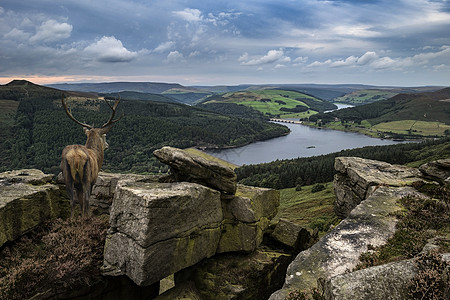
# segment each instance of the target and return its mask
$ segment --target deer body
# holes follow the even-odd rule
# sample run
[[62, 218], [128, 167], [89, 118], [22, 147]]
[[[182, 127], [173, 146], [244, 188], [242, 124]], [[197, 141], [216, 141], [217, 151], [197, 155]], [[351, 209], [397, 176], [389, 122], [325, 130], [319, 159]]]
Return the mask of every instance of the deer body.
[[83, 126], [87, 137], [86, 145], [70, 145], [65, 147], [62, 152], [61, 167], [63, 176], [66, 186], [66, 190], [71, 202], [71, 218], [74, 214], [76, 200], [79, 200], [82, 216], [88, 217], [89, 213], [89, 199], [93, 186], [97, 179], [98, 175], [103, 163], [104, 151], [108, 146], [106, 142], [106, 133], [111, 129], [112, 125], [120, 119], [114, 120], [113, 119], [118, 102], [117, 100], [113, 107], [110, 106], [113, 111], [111, 118], [102, 128], [94, 128], [91, 126], [77, 121], [68, 110], [63, 97], [62, 102], [68, 116], [78, 124]]

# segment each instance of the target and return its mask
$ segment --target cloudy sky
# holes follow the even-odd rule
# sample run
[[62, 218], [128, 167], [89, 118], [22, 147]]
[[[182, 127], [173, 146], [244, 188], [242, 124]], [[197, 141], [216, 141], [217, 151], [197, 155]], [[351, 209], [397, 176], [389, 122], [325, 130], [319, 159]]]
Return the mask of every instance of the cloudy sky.
[[187, 85], [207, 85], [253, 83], [354, 83], [409, 86], [426, 85], [450, 85], [450, 0], [244, 0], [148, 0], [0, 0], [0, 83], [4, 84], [15, 78], [26, 78], [36, 83], [75, 82], [137, 81], [175, 82]]

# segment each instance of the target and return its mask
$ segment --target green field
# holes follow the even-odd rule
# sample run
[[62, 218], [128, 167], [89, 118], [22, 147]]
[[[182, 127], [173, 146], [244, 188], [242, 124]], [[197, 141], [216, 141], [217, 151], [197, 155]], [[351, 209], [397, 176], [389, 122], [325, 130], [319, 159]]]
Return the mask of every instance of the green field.
[[391, 132], [401, 134], [408, 134], [424, 136], [444, 136], [446, 130], [450, 131], [450, 126], [440, 122], [430, 122], [411, 120], [404, 120], [398, 121], [386, 122], [374, 125], [371, 129], [378, 130], [384, 132]]
[[284, 189], [280, 190], [280, 203], [279, 212], [275, 219], [284, 218], [293, 222], [311, 229], [317, 228], [322, 232], [327, 231], [332, 224], [336, 224], [339, 220], [335, 214], [333, 208], [333, 204], [335, 199], [335, 195], [333, 189], [333, 182], [325, 183], [325, 190], [313, 193], [311, 191], [314, 185], [307, 186], [303, 186], [301, 191], [297, 191], [293, 188]]
[[[257, 90], [253, 91], [246, 91], [227, 93], [223, 94], [220, 98], [216, 98], [206, 102], [217, 102], [241, 104], [257, 110], [268, 116], [283, 118], [304, 118], [309, 116], [318, 112], [318, 107], [322, 106], [323, 106], [324, 101], [308, 95], [294, 91], [278, 90]], [[281, 109], [293, 109], [299, 106], [305, 107], [305, 111], [299, 112], [294, 112], [284, 111]], [[329, 103], [324, 104], [329, 106]], [[306, 100], [309, 104], [305, 103]], [[316, 105], [317, 107], [312, 107]]]

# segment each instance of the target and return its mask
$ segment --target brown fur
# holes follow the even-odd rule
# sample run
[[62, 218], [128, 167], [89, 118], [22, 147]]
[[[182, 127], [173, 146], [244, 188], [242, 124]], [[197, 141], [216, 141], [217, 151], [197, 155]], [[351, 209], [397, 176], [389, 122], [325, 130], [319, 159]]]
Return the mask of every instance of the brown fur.
[[62, 154], [61, 166], [66, 187], [67, 192], [71, 201], [72, 210], [71, 215], [73, 217], [76, 199], [79, 201], [82, 215], [88, 216], [89, 200], [93, 185], [96, 181], [103, 162], [103, 153], [106, 146], [106, 142], [104, 136], [109, 129], [104, 128], [100, 129], [94, 128], [89, 130], [85, 130], [87, 137], [86, 145], [69, 145], [64, 148]]
[[93, 186], [97, 179], [98, 175], [103, 163], [104, 151], [107, 147], [106, 138], [106, 134], [111, 129], [112, 125], [121, 119], [113, 120], [116, 108], [120, 100], [117, 100], [113, 106], [106, 102], [112, 110], [112, 114], [109, 120], [100, 128], [94, 128], [91, 126], [80, 122], [75, 119], [68, 109], [63, 96], [61, 101], [67, 115], [76, 123], [84, 127], [87, 138], [86, 145], [70, 145], [65, 147], [62, 152], [61, 165], [62, 172], [66, 186], [66, 190], [71, 202], [71, 218], [74, 215], [75, 203], [77, 199], [80, 204], [81, 212], [82, 216], [88, 217], [89, 213], [89, 199]]

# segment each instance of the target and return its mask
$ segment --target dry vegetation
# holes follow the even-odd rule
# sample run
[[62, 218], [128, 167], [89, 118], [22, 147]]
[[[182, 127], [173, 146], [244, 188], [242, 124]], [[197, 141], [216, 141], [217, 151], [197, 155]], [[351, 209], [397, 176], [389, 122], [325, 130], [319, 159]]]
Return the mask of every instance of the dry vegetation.
[[0, 253], [0, 299], [27, 299], [39, 294], [54, 294], [66, 290], [71, 290], [91, 284], [100, 277], [100, 269], [103, 259], [103, 250], [108, 220], [93, 217], [87, 220], [78, 219], [74, 220], [56, 220], [37, 229], [14, 243], [3, 248]]

